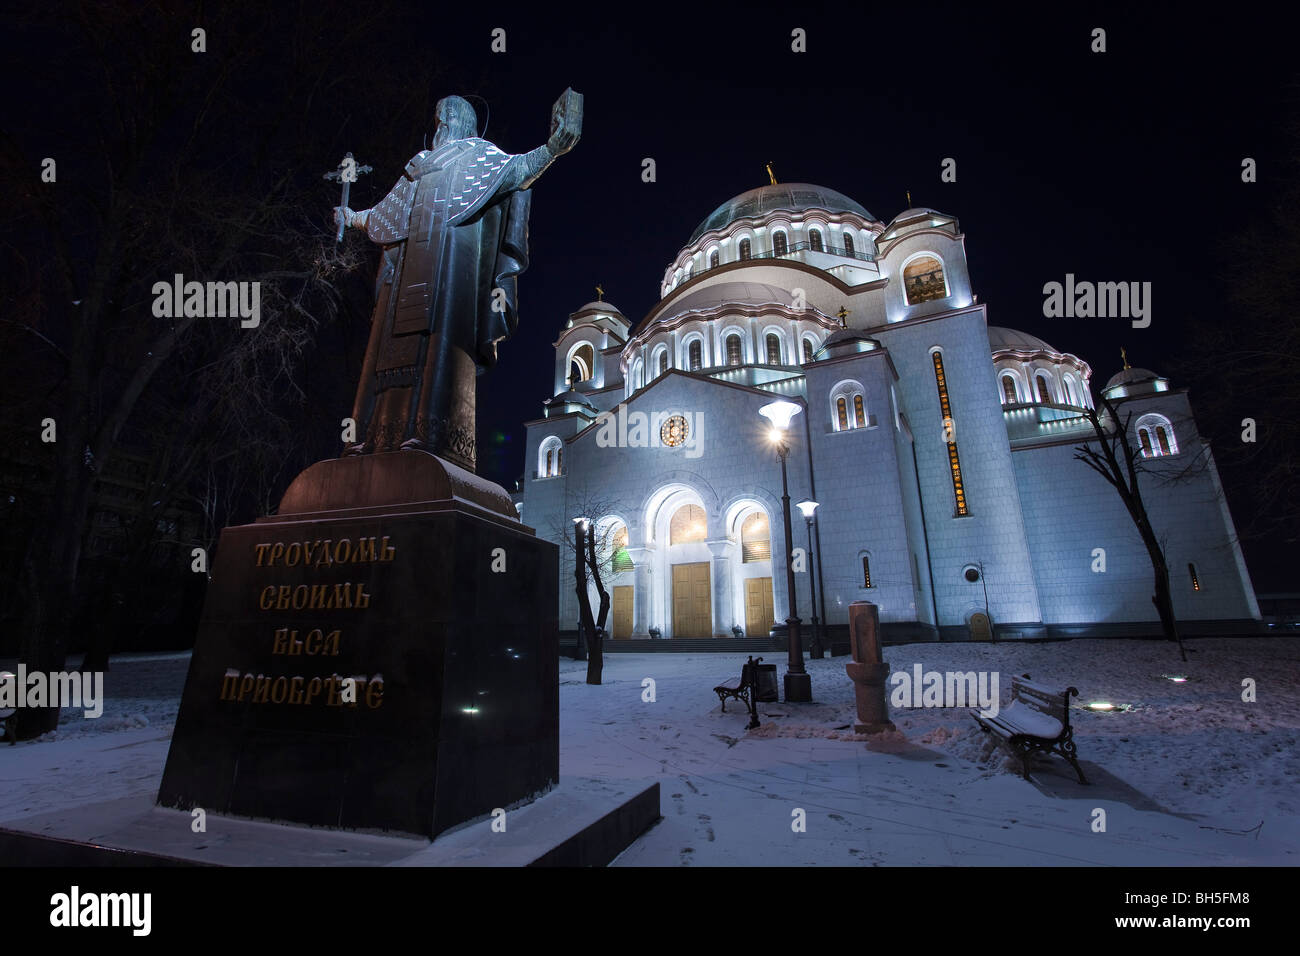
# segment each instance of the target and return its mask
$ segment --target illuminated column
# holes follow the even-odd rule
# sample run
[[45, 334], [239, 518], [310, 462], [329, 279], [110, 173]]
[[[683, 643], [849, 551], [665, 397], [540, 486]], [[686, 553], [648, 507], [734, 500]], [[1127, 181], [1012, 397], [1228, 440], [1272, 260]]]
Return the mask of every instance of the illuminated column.
[[730, 636], [732, 624], [737, 623], [733, 620], [732, 599], [733, 588], [731, 555], [734, 546], [728, 539], [706, 542], [713, 557], [712, 582], [713, 633]]
[[628, 547], [626, 551], [634, 566], [633, 637], [640, 638], [649, 636], [648, 631], [650, 624], [649, 615], [652, 599], [652, 580], [651, 565], [653, 550], [645, 547]]

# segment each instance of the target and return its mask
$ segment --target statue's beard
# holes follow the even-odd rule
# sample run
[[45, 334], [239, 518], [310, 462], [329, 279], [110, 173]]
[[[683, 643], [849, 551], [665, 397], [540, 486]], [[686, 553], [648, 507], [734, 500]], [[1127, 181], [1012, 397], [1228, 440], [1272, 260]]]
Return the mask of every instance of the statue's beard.
[[449, 142], [470, 137], [476, 134], [473, 129], [465, 129], [455, 128], [445, 123], [439, 123], [434, 134], [432, 148], [436, 149], [442, 145]]

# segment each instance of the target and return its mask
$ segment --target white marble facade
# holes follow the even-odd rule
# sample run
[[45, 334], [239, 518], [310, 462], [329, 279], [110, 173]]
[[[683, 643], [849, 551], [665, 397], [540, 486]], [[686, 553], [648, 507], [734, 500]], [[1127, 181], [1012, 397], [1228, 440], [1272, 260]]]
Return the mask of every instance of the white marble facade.
[[[839, 192], [816, 186], [782, 183], [730, 199], [706, 219], [663, 274], [660, 301], [635, 326], [606, 300], [587, 303], [572, 314], [555, 341], [554, 395], [527, 425], [526, 471], [516, 497], [523, 522], [558, 543], [579, 513], [627, 538], [605, 583], [618, 588], [616, 637], [724, 637], [788, 615], [779, 465], [758, 409], [777, 397], [799, 402], [788, 461], [791, 500], [816, 499], [820, 548], [796, 564], [796, 611], [809, 621], [809, 585], [821, 553], [819, 615], [842, 629], [851, 601], [872, 601], [893, 636], [982, 637], [988, 620], [999, 638], [1153, 632], [1152, 575], [1141, 541], [1113, 489], [1072, 455], [1092, 433], [1079, 409], [1093, 404], [1090, 365], [1027, 334], [988, 325], [986, 307], [972, 292], [962, 233], [954, 216], [912, 208], [885, 224]], [[1158, 533], [1165, 536], [1177, 612], [1190, 631], [1251, 630], [1260, 615], [1211, 457], [1196, 430], [1185, 391], [1144, 369], [1125, 369], [1107, 383], [1148, 455], [1142, 489]], [[571, 630], [577, 619], [571, 558], [561, 548], [560, 627]], [[1207, 464], [1176, 482], [1159, 482], [1160, 474], [1184, 471], [1195, 453]], [[796, 510], [792, 544], [807, 550], [807, 526]], [[947, 396], [945, 418], [937, 378], [941, 365]], [[955, 445], [962, 499], [951, 463]]]

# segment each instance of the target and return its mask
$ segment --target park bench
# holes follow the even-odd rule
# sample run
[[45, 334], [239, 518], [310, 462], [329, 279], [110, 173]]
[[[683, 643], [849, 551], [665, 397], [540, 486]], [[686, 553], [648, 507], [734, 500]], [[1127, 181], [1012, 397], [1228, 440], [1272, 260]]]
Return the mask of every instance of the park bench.
[[757, 702], [774, 702], [779, 700], [775, 675], [775, 665], [762, 665], [762, 657], [756, 658], [750, 656], [747, 663], [743, 665], [739, 679], [716, 686], [713, 691], [718, 694], [724, 713], [726, 698], [743, 700], [747, 705], [751, 715], [750, 729], [758, 726], [756, 707]]
[[981, 729], [1002, 739], [1021, 759], [1025, 779], [1029, 780], [1029, 756], [1036, 751], [1059, 754], [1072, 765], [1081, 783], [1087, 783], [1078, 762], [1069, 719], [1069, 699], [1078, 696], [1078, 690], [1072, 686], [1060, 691], [1034, 683], [1027, 674], [1012, 680], [1012, 701], [994, 717], [983, 716], [976, 708], [970, 712]]

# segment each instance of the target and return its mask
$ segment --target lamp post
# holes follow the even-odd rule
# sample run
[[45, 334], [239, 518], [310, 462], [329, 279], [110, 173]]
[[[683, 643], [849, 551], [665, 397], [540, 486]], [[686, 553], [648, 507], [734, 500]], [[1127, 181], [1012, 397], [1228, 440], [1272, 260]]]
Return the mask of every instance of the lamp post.
[[785, 702], [811, 702], [811, 680], [804, 667], [793, 567], [792, 527], [786, 463], [789, 450], [788, 426], [792, 418], [802, 410], [798, 404], [783, 400], [767, 404], [758, 410], [771, 424], [769, 438], [775, 446], [781, 464], [783, 521], [786, 546], [786, 572], [789, 613], [786, 621], [789, 644], [788, 670], [784, 678]]
[[810, 606], [812, 610], [812, 637], [809, 649], [810, 658], [823, 659], [826, 652], [821, 639], [820, 621], [817, 612], [817, 594], [813, 566], [814, 556], [812, 530], [815, 519], [815, 513], [819, 503], [809, 498], [795, 504], [804, 517], [807, 530], [809, 563], [808, 572], [810, 588]]

